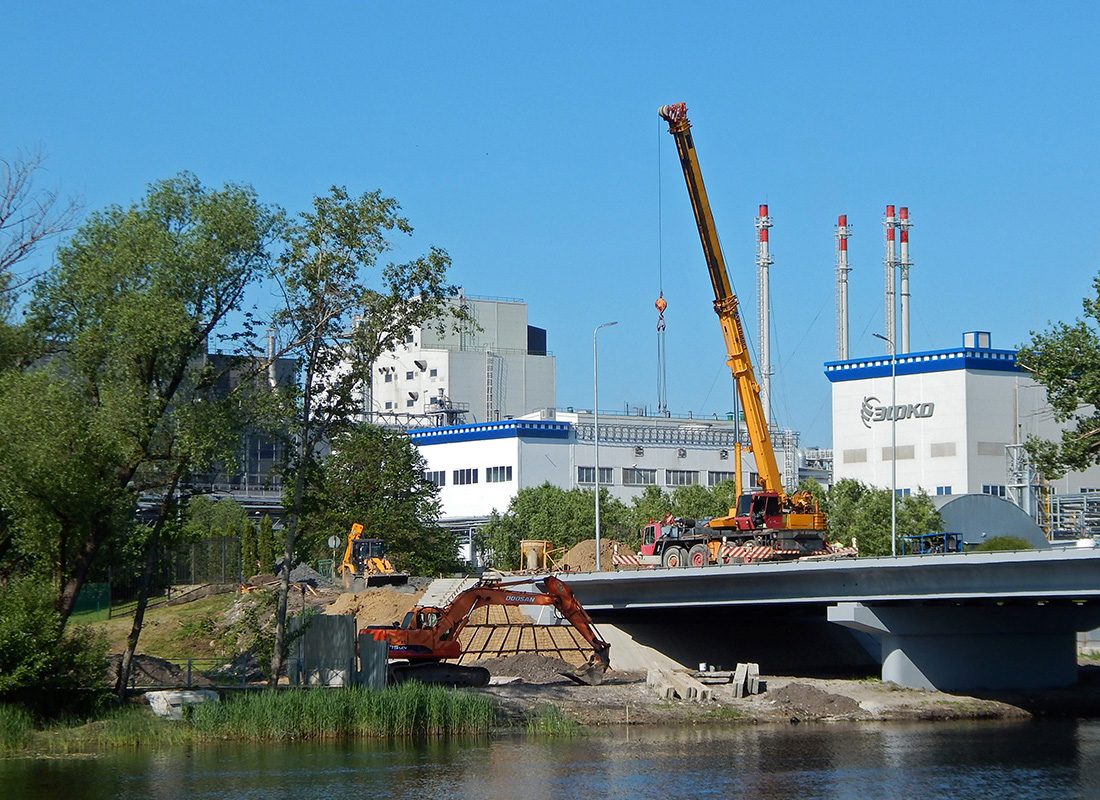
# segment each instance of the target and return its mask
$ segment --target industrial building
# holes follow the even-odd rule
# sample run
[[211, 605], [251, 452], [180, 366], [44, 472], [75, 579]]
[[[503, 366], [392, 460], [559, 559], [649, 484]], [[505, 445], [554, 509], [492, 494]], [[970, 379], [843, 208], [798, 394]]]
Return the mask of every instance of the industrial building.
[[377, 424], [410, 427], [468, 422], [489, 422], [517, 417], [555, 405], [555, 359], [547, 350], [546, 330], [527, 324], [527, 305], [520, 300], [459, 295], [449, 302], [460, 305], [472, 320], [456, 329], [448, 325], [442, 331], [432, 324], [416, 329], [403, 344], [384, 354], [373, 364], [371, 395], [364, 403], [365, 418]]

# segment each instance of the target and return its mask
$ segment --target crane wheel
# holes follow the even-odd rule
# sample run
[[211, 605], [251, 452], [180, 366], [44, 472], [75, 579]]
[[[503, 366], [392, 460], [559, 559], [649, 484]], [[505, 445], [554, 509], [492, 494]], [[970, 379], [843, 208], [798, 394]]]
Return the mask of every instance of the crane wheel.
[[664, 551], [662, 558], [662, 566], [669, 568], [679, 568], [685, 566], [686, 562], [686, 554], [683, 548], [679, 547], [670, 547]]
[[700, 567], [707, 566], [710, 562], [710, 554], [706, 545], [702, 544], [696, 544], [689, 550], [687, 558], [687, 564], [692, 567]]

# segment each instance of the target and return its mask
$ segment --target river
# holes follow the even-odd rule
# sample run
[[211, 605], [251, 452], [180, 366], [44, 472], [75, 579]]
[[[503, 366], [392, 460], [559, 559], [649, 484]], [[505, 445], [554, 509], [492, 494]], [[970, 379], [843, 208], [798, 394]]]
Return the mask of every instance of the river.
[[350, 742], [232, 745], [112, 752], [87, 757], [0, 760], [2, 796], [15, 800], [83, 800], [87, 798], [182, 800], [237, 798], [312, 800], [374, 800], [378, 798], [550, 800], [560, 798], [750, 798], [754, 800], [850, 800], [957, 798], [1100, 798], [1100, 722], [1062, 720], [1006, 723], [851, 723], [645, 729], [617, 728], [576, 739], [531, 739], [521, 736], [425, 743]]

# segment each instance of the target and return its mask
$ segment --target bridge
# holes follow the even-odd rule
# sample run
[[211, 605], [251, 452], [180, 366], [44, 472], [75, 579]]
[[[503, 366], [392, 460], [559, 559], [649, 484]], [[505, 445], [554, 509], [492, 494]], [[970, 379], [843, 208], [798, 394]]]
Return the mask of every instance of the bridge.
[[823, 561], [808, 560], [687, 568], [575, 574], [564, 577], [596, 622], [611, 623], [684, 664], [756, 661], [773, 674], [782, 669], [818, 671], [881, 664], [881, 679], [910, 687], [944, 689], [995, 689], [1069, 686], [1077, 681], [1076, 633], [1100, 627], [1100, 549], [1085, 548], [1005, 552], [981, 552]]

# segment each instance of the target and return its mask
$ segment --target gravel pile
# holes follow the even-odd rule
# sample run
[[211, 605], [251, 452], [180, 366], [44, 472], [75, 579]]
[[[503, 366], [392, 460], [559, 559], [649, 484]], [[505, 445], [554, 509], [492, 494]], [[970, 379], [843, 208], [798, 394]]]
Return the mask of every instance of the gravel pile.
[[575, 669], [571, 664], [559, 658], [529, 653], [523, 653], [506, 657], [479, 661], [475, 665], [488, 669], [491, 675], [499, 677], [518, 677], [526, 683], [548, 683], [569, 680], [560, 675], [561, 671]]
[[777, 706], [794, 717], [812, 719], [855, 716], [861, 714], [863, 709], [855, 699], [842, 695], [828, 693], [818, 688], [802, 683], [791, 683], [768, 695], [769, 699]]

